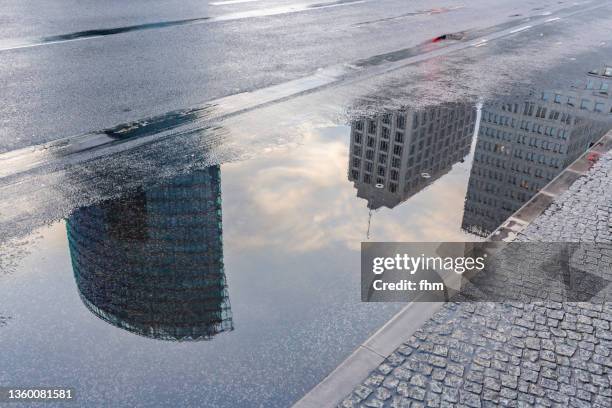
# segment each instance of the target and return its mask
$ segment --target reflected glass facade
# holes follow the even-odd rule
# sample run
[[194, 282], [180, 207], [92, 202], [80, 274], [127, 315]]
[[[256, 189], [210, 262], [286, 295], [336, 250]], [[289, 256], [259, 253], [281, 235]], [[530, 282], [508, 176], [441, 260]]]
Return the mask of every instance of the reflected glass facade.
[[[478, 137], [466, 198], [462, 227], [466, 231], [485, 237], [492, 232], [583, 153], [609, 129], [612, 117], [610, 111], [610, 96], [607, 91], [610, 79], [601, 74], [605, 69], [591, 71], [581, 80], [564, 91], [546, 91], [529, 98], [501, 103], [485, 104], [482, 111]], [[584, 101], [597, 98], [597, 103], [605, 105], [605, 112], [586, 108]]]
[[221, 186], [219, 166], [213, 166], [187, 175], [179, 176], [161, 185], [138, 191], [130, 196], [79, 209], [70, 216], [67, 222], [67, 230], [75, 280], [83, 302], [93, 313], [109, 323], [140, 335], [163, 340], [198, 340], [209, 339], [216, 334], [234, 329], [223, 262]]

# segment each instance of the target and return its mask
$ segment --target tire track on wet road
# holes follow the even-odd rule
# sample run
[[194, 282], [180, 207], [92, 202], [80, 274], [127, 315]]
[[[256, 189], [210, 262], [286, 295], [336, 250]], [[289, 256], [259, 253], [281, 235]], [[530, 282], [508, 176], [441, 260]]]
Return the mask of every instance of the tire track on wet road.
[[336, 0], [338, 1], [299, 4], [236, 12], [213, 17], [207, 16], [188, 19], [148, 23], [119, 27], [86, 30], [31, 39], [16, 40], [0, 42], [0, 52], [10, 51], [70, 42], [95, 39], [115, 35], [146, 30], [150, 30], [181, 26], [240, 20], [250, 18], [266, 17], [297, 13], [330, 8], [363, 4], [370, 0]]

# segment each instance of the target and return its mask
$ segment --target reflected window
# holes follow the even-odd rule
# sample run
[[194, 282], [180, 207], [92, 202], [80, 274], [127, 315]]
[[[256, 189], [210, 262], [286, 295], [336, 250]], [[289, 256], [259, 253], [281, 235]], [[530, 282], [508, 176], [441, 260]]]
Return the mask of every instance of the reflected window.
[[405, 116], [401, 114], [397, 117], [396, 126], [399, 129], [404, 129], [405, 127]]
[[369, 121], [369, 124], [368, 133], [373, 134], [377, 133], [376, 132], [376, 122], [372, 121]]
[[585, 99], [582, 99], [581, 102], [580, 109], [588, 109], [590, 105], [590, 101]]
[[386, 127], [382, 127], [382, 129], [381, 136], [386, 139], [389, 139], [390, 132], [388, 128]]
[[106, 222], [109, 234], [113, 238], [118, 240], [133, 241], [143, 241], [148, 238], [147, 217], [147, 212], [143, 210], [147, 204], [147, 196], [143, 189], [139, 189], [136, 193], [129, 197], [119, 200], [114, 200], [110, 201], [104, 206], [106, 214]]

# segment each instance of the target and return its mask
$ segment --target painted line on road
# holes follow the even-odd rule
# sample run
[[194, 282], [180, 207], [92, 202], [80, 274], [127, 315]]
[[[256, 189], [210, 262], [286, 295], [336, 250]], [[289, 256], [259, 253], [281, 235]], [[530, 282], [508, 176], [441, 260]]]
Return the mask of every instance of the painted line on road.
[[527, 25], [529, 26], [526, 26], [510, 31], [511, 34], [517, 33], [528, 29], [533, 27], [531, 25]]
[[550, 18], [544, 21], [547, 22], [551, 22], [556, 21], [561, 19], [560, 17], [556, 17], [554, 18]]
[[262, 1], [260, 0], [228, 0], [226, 1], [212, 2], [208, 5], [214, 6], [218, 6], [229, 5], [246, 3], [253, 2]]

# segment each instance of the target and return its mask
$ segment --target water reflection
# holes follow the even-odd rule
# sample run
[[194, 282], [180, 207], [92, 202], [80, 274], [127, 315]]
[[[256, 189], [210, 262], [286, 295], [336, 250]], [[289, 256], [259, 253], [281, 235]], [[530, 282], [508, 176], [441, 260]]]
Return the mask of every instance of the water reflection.
[[609, 88], [612, 77], [612, 68], [606, 66], [591, 71], [566, 90], [546, 91], [528, 98], [485, 104], [483, 107], [477, 143], [466, 198], [462, 229], [486, 237], [564, 169], [588, 149], [590, 145], [604, 134], [610, 128], [609, 117], [612, 110]]
[[377, 209], [383, 207], [392, 208], [403, 202], [448, 172], [454, 164], [464, 159], [469, 153], [475, 123], [476, 111], [472, 105], [462, 104], [447, 104], [420, 110], [409, 109], [385, 113], [375, 117], [354, 121], [351, 126], [349, 169], [348, 177], [357, 190], [357, 196], [367, 200], [369, 209]]
[[83, 302], [92, 313], [111, 324], [140, 335], [163, 340], [198, 340], [209, 339], [220, 332], [233, 330], [233, 325], [223, 262], [220, 166], [212, 166], [202, 170], [176, 177], [160, 186], [142, 188], [130, 196], [79, 209], [72, 214], [66, 223], [75, 280]]

